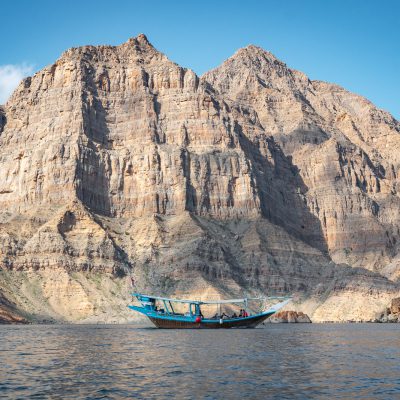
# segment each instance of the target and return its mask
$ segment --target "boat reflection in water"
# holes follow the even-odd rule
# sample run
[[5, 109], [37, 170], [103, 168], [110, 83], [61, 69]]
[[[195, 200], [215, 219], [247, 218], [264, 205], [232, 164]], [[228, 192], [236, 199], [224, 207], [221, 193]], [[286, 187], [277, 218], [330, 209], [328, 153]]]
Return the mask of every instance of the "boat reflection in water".
[[[232, 328], [254, 328], [287, 304], [292, 299], [289, 297], [276, 297], [235, 299], [214, 301], [206, 301], [184, 300], [160, 297], [136, 293], [131, 295], [138, 300], [141, 305], [129, 305], [128, 307], [147, 316], [154, 325], [159, 328], [180, 329], [209, 329]], [[279, 303], [262, 312], [251, 315], [248, 311], [248, 301], [272, 301], [275, 300], [281, 300]], [[229, 316], [221, 312], [221, 305], [229, 305], [234, 306], [242, 305], [239, 315], [234, 314]], [[202, 310], [217, 306], [218, 310], [213, 317], [204, 317]]]

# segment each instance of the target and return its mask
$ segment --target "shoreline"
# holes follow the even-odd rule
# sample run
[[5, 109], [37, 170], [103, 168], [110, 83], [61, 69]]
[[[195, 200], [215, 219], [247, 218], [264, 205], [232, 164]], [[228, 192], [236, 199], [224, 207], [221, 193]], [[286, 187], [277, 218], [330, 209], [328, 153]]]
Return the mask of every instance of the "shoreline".
[[[35, 325], [39, 326], [50, 325], [71, 325], [82, 326], [111, 325], [123, 325], [144, 326], [148, 326], [157, 329], [159, 329], [151, 325], [138, 322], [77, 322], [55, 321], [33, 322], [30, 321], [26, 322], [18, 322], [14, 323], [0, 322], [0, 326], [30, 326]], [[286, 324], [295, 325], [331, 325], [338, 324], [342, 325], [351, 324], [374, 324], [393, 325], [400, 324], [400, 322], [388, 321], [383, 322], [381, 321], [320, 321], [316, 322], [312, 321], [312, 323], [306, 322], [266, 322], [260, 326], [278, 325], [279, 324], [288, 325]]]

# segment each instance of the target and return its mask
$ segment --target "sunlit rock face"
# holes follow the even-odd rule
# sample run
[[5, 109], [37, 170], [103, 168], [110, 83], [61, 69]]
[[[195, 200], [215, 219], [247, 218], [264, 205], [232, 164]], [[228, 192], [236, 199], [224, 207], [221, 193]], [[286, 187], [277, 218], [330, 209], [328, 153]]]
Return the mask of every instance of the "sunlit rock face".
[[[37, 274], [41, 313], [70, 320], [118, 313], [119, 302], [108, 301], [116, 306], [99, 313], [108, 293], [81, 277], [78, 282], [73, 273], [104, 274], [111, 279], [116, 298], [123, 298], [118, 278], [127, 273], [135, 274], [140, 288], [164, 293], [229, 295], [243, 293], [298, 293], [299, 307], [314, 320], [345, 320], [362, 314], [351, 306], [364, 299], [371, 310], [360, 319], [372, 318], [398, 291], [399, 198], [397, 194], [399, 168], [400, 123], [363, 98], [331, 84], [309, 80], [303, 73], [290, 69], [271, 54], [253, 45], [240, 50], [221, 66], [199, 78], [193, 71], [179, 66], [157, 51], [142, 34], [119, 46], [87, 46], [68, 50], [53, 64], [23, 81], [0, 112], [0, 263], [2, 270], [0, 285], [15, 304], [35, 314], [34, 295], [28, 292], [24, 302], [12, 294], [19, 288], [14, 274], [19, 270], [29, 282]], [[84, 303], [68, 300], [72, 289]]]
[[216, 69], [205, 74], [202, 79], [208, 82], [224, 97], [255, 110], [265, 133], [272, 136], [286, 157], [291, 160], [298, 170], [299, 179], [304, 185], [303, 195], [306, 208], [319, 222], [319, 228], [329, 253], [334, 260], [380, 271], [398, 251], [400, 204], [398, 193], [400, 165], [400, 124], [388, 113], [378, 109], [367, 100], [332, 84], [311, 80], [301, 72], [290, 69], [271, 54], [255, 46], [242, 49]]

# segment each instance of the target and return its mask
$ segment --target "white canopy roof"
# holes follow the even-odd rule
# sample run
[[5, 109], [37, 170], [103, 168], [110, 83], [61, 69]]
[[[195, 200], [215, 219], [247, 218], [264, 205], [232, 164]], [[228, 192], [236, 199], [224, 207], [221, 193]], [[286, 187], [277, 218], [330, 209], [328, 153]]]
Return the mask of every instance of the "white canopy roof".
[[196, 304], [219, 304], [240, 303], [244, 303], [248, 301], [252, 301], [256, 300], [261, 301], [276, 299], [288, 299], [291, 297], [275, 296], [271, 297], [249, 298], [230, 299], [224, 300], [199, 301], [193, 300], [188, 300], [169, 298], [156, 296], [137, 293], [132, 294], [136, 296], [146, 297], [150, 299], [183, 303]]

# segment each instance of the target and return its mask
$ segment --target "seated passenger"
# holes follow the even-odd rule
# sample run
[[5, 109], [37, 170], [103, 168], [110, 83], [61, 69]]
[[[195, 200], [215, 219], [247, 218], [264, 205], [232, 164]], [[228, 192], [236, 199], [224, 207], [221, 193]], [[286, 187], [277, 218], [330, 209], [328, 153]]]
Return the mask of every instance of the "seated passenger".
[[231, 318], [237, 318], [237, 314], [234, 312]]

